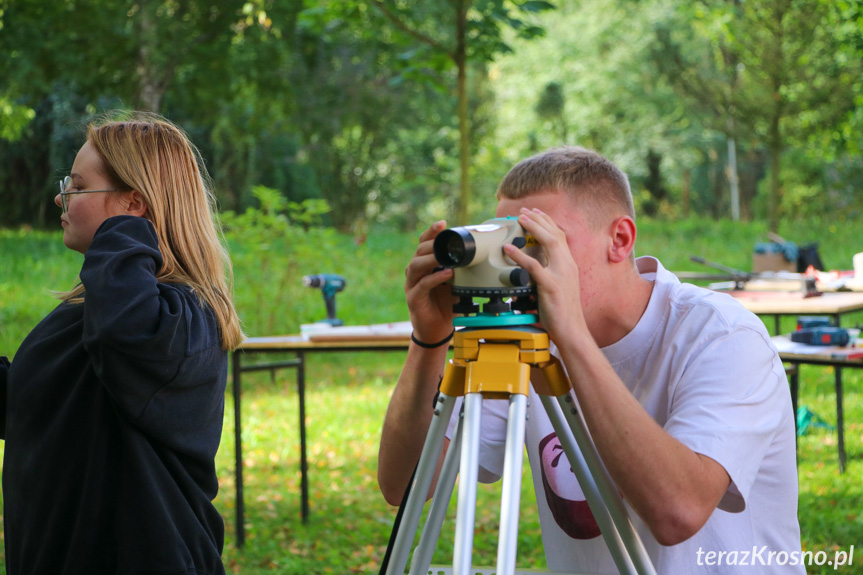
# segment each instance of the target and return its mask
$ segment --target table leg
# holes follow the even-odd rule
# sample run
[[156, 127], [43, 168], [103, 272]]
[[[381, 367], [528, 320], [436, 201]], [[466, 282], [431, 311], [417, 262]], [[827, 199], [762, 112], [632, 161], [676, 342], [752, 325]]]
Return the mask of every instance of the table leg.
[[786, 370], [789, 376], [790, 391], [791, 395], [793, 413], [795, 432], [795, 445], [797, 445], [797, 432], [798, 428], [797, 419], [798, 407], [799, 385], [799, 364], [795, 363], [791, 363], [789, 368]]
[[835, 379], [835, 386], [837, 413], [837, 427], [839, 467], [840, 473], [844, 473], [846, 466], [846, 457], [844, 441], [844, 422], [843, 405], [842, 368], [838, 367], [834, 367]]
[[233, 355], [232, 370], [233, 368], [232, 382], [234, 406], [235, 444], [235, 475], [236, 497], [236, 526], [237, 546], [242, 549], [245, 540], [244, 527], [244, 507], [242, 450], [241, 431], [241, 380], [240, 351], [235, 351]]
[[307, 524], [309, 513], [308, 474], [306, 432], [305, 397], [305, 369], [304, 354], [298, 351], [297, 356], [299, 361], [298, 370], [299, 423], [301, 454], [301, 507], [302, 521]]

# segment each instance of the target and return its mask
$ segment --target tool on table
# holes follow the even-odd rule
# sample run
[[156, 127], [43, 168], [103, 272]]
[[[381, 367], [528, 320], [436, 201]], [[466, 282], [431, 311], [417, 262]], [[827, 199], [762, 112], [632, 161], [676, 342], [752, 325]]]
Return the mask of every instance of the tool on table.
[[725, 273], [721, 274], [693, 272], [675, 272], [679, 279], [726, 280], [732, 283], [735, 290], [743, 290], [748, 282], [757, 279], [762, 279], [774, 281], [801, 282], [804, 297], [816, 297], [822, 295], [817, 289], [815, 277], [805, 274], [785, 272], [747, 272], [707, 260], [703, 257], [692, 255], [689, 260], [717, 269]]
[[826, 316], [802, 316], [797, 318], [797, 330], [791, 333], [790, 338], [792, 342], [802, 343], [810, 345], [833, 346], [844, 346], [850, 343], [850, 334], [848, 330], [837, 326], [833, 326], [830, 318]]
[[335, 295], [346, 287], [346, 281], [343, 276], [334, 274], [316, 274], [303, 276], [303, 285], [308, 287], [321, 289], [326, 307], [327, 318], [318, 323], [325, 323], [335, 326], [342, 326], [344, 322], [336, 317], [336, 310]]

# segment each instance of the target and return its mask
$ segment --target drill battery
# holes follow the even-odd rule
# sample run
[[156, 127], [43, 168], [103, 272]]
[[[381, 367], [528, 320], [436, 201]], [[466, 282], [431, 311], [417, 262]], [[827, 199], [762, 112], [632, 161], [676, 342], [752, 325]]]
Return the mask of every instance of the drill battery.
[[832, 319], [828, 316], [798, 316], [797, 321], [797, 330], [808, 328], [812, 328], [828, 326], [833, 326]]
[[810, 345], [839, 346], [846, 346], [850, 341], [850, 336], [847, 330], [843, 328], [830, 326], [819, 326], [815, 327], [805, 327], [791, 333], [791, 341]]

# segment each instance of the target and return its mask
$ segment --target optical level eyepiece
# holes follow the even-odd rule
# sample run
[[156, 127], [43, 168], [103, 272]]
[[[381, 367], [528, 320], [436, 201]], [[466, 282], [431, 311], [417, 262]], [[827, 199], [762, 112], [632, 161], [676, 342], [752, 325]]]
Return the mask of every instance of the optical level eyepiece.
[[433, 244], [433, 250], [435, 258], [442, 266], [451, 268], [468, 266], [474, 259], [476, 252], [476, 241], [470, 231], [462, 227], [456, 227], [441, 231], [436, 237]]

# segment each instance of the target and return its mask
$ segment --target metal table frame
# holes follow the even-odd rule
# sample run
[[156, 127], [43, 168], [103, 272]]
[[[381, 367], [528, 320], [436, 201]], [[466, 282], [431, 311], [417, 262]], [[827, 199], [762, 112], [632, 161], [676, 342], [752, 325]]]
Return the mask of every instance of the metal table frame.
[[[760, 316], [772, 316], [774, 320], [774, 337], [779, 336], [781, 316], [803, 316], [822, 315], [831, 317], [835, 326], [840, 326], [842, 315], [863, 310], [863, 292], [827, 292], [815, 297], [803, 298], [799, 292], [789, 292], [785, 298], [767, 294], [761, 299], [758, 291], [746, 291], [728, 292], [750, 311]], [[846, 466], [846, 456], [844, 446], [844, 427], [842, 369], [846, 367], [863, 368], [863, 361], [831, 356], [826, 348], [819, 353], [795, 354], [780, 351], [780, 358], [792, 366], [789, 376], [796, 425], [796, 415], [799, 386], [799, 365], [804, 364], [832, 366], [834, 371], [837, 411], [837, 444], [840, 472], [844, 473]]]
[[772, 339], [779, 349], [779, 356], [782, 361], [792, 366], [789, 376], [792, 404], [795, 416], [795, 427], [798, 403], [799, 385], [799, 366], [805, 364], [830, 366], [834, 368], [834, 383], [836, 399], [837, 425], [837, 445], [839, 468], [840, 472], [844, 474], [846, 467], [846, 457], [844, 437], [844, 418], [843, 395], [842, 368], [863, 368], [863, 358], [848, 359], [834, 347], [830, 346], [805, 352], [787, 350], [782, 352], [783, 346], [791, 340], [786, 336], [774, 336]]
[[780, 335], [780, 317], [785, 316], [824, 315], [833, 318], [834, 325], [839, 326], [843, 315], [863, 310], [863, 292], [826, 292], [816, 297], [803, 298], [799, 292], [788, 292], [785, 298], [769, 292], [747, 291], [730, 291], [725, 293], [734, 296], [745, 308], [759, 316], [774, 316], [774, 335]]
[[[234, 406], [235, 473], [236, 495], [236, 524], [237, 546], [243, 548], [245, 541], [242, 442], [242, 422], [241, 403], [243, 373], [255, 371], [272, 371], [288, 368], [297, 368], [297, 387], [299, 407], [301, 493], [301, 510], [302, 520], [305, 524], [309, 518], [308, 468], [306, 442], [305, 381], [305, 359], [308, 354], [331, 352], [407, 351], [410, 340], [406, 337], [368, 338], [356, 338], [348, 340], [316, 341], [305, 340], [301, 336], [249, 337], [232, 354], [232, 387]], [[243, 365], [243, 359], [247, 354], [292, 353], [294, 358], [280, 361]]]

